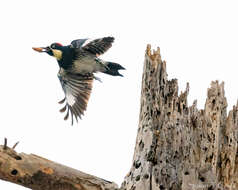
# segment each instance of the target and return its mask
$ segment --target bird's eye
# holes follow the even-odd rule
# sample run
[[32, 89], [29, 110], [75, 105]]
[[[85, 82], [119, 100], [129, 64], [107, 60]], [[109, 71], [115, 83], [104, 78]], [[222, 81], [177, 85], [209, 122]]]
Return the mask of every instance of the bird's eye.
[[52, 48], [54, 49], [55, 48], [55, 44], [52, 44], [51, 47]]

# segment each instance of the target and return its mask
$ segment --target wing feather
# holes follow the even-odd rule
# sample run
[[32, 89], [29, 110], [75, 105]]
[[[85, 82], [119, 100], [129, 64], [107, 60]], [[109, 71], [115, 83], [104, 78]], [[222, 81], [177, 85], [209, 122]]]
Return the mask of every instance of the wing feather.
[[90, 39], [79, 39], [77, 40], [73, 40], [71, 43], [71, 47], [74, 48], [80, 48], [84, 45], [82, 44], [86, 44], [84, 43]]
[[114, 42], [114, 37], [103, 37], [105, 38], [100, 38], [93, 40], [85, 39], [81, 39], [75, 40], [71, 42], [71, 47], [72, 47], [76, 49], [81, 53], [84, 51], [88, 52], [97, 56], [98, 56], [104, 53], [111, 47], [113, 42]]
[[72, 125], [73, 125], [74, 119], [75, 118], [77, 122], [79, 117], [80, 119], [87, 107], [87, 104], [91, 93], [93, 80], [94, 79], [93, 74], [88, 75], [84, 75], [69, 73], [65, 71], [65, 70], [61, 68], [58, 74], [58, 77], [62, 86], [63, 90], [65, 94], [65, 98], [61, 101], [58, 103], [62, 103], [61, 104], [65, 102], [65, 106], [59, 110], [61, 111], [59, 112], [66, 112], [64, 119], [67, 120], [69, 116], [70, 112]]

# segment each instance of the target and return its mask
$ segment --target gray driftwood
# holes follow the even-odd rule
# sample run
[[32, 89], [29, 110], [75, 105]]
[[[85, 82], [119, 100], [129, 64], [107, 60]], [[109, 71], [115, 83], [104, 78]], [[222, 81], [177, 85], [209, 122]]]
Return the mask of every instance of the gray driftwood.
[[[166, 62], [161, 60], [159, 49], [152, 53], [149, 45], [146, 51], [142, 81], [141, 102], [139, 125], [132, 166], [129, 173], [126, 176], [121, 186], [120, 190], [238, 190], [238, 105], [234, 106], [227, 116], [227, 103], [224, 93], [224, 84], [217, 81], [211, 83], [211, 87], [207, 90], [207, 98], [204, 110], [198, 110], [195, 101], [192, 106], [188, 106], [187, 102], [187, 98], [189, 90], [189, 84], [184, 92], [178, 93], [178, 84], [176, 79], [167, 80]], [[19, 154], [7, 147], [5, 141], [5, 145], [0, 147], [0, 179], [6, 180], [36, 190], [112, 190], [117, 188], [116, 184], [81, 172], [53, 162], [35, 155]]]

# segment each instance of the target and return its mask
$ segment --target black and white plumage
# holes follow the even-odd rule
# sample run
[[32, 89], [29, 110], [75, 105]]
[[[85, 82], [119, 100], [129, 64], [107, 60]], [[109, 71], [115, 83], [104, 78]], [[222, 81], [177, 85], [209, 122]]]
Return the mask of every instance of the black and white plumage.
[[77, 122], [79, 117], [80, 119], [87, 107], [87, 104], [91, 93], [93, 80], [95, 79], [94, 73], [98, 72], [102, 72], [114, 76], [123, 76], [117, 71], [125, 69], [121, 65], [116, 63], [105, 61], [100, 59], [99, 56], [106, 52], [112, 45], [114, 38], [112, 37], [106, 37], [97, 39], [93, 40], [85, 39], [80, 39], [72, 41], [70, 45], [64, 46], [58, 43], [54, 43], [47, 47], [41, 48], [32, 48], [39, 52], [45, 52], [57, 59], [60, 69], [58, 73], [58, 77], [62, 86], [62, 88], [65, 94], [65, 98], [58, 103], [62, 104], [65, 103], [65, 106], [59, 111], [66, 112], [65, 121], [71, 114], [71, 120], [73, 125], [74, 117]]
[[81, 115], [83, 115], [85, 110], [86, 110], [88, 101], [91, 93], [93, 80], [93, 75], [84, 76], [79, 74], [66, 73], [64, 69], [60, 69], [59, 74], [58, 72], [58, 77], [62, 86], [62, 88], [65, 94], [65, 98], [58, 103], [62, 104], [65, 103], [65, 106], [59, 111], [62, 112], [66, 112], [64, 119], [67, 120], [69, 116], [69, 112], [71, 113], [72, 123], [73, 125], [73, 116], [78, 122], [78, 118], [82, 119], [81, 118]]
[[95, 55], [99, 55], [98, 56], [104, 53], [111, 47], [113, 42], [114, 42], [114, 38], [112, 37], [105, 37], [107, 38], [102, 38], [93, 40], [87, 39], [81, 39], [75, 40], [71, 42], [71, 47], [76, 48], [81, 48], [81, 50], [87, 51]]

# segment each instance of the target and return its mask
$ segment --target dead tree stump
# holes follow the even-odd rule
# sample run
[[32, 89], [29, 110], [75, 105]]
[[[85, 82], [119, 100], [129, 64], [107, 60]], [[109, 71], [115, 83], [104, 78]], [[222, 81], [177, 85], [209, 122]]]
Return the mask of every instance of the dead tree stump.
[[202, 190], [223, 190], [227, 189], [232, 190], [238, 190], [238, 159], [237, 147], [238, 143], [238, 119], [237, 104], [229, 113], [227, 118], [227, 102], [224, 93], [224, 83], [219, 84], [219, 81], [212, 82], [210, 87], [207, 92], [207, 98], [204, 110], [198, 110], [196, 106], [196, 100], [190, 108], [187, 103], [187, 99], [189, 88], [188, 83], [186, 90], [178, 95], [178, 84], [176, 79], [167, 80], [166, 62], [161, 60], [160, 50], [158, 49], [152, 53], [148, 45], [145, 57], [142, 81], [141, 102], [138, 131], [132, 167], [128, 175], [126, 176], [121, 188], [128, 190], [143, 190], [147, 189], [152, 190]]

